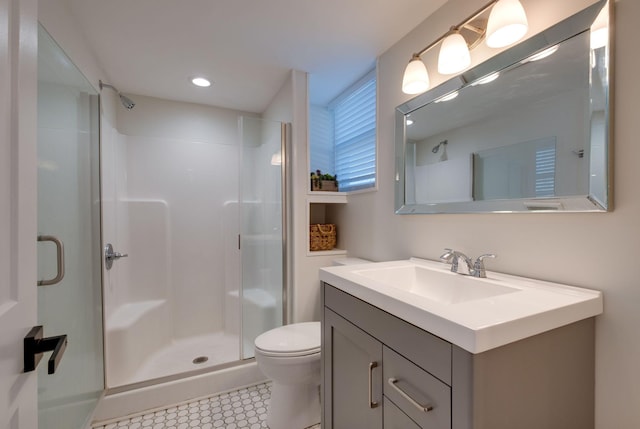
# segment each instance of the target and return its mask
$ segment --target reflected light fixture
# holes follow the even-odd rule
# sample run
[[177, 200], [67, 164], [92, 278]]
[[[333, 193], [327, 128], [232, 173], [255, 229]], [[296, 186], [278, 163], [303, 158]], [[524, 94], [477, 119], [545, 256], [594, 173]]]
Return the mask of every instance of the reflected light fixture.
[[[404, 72], [402, 87], [403, 92], [407, 94], [418, 94], [428, 90], [430, 84], [428, 71], [420, 57], [439, 44], [441, 44], [438, 59], [438, 71], [442, 74], [455, 74], [469, 67], [471, 63], [470, 51], [486, 38], [487, 46], [494, 48], [501, 48], [512, 44], [522, 39], [528, 30], [528, 24], [525, 11], [519, 0], [492, 0], [460, 23], [450, 28], [451, 29], [420, 51], [414, 54]], [[482, 16], [491, 8], [488, 20]]]
[[434, 101], [436, 103], [449, 101], [455, 99], [459, 94], [459, 92], [458, 91], [454, 91], [450, 93], [439, 98]]
[[521, 62], [523, 64], [529, 62], [539, 61], [552, 55], [559, 49], [559, 45], [555, 45], [551, 47], [530, 56]]
[[489, 75], [479, 79], [470, 84], [472, 85], [470, 86], [474, 86], [487, 84], [496, 80], [500, 76], [500, 72], [496, 72]]

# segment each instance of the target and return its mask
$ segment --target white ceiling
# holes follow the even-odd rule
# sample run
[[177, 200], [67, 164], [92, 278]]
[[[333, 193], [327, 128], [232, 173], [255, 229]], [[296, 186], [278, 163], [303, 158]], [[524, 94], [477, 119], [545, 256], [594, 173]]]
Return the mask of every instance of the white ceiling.
[[[292, 68], [311, 74], [311, 101], [316, 104], [325, 104], [374, 66], [375, 59], [447, 1], [444, 0], [66, 0], [79, 28], [106, 74], [103, 80], [116, 86], [122, 92], [218, 106], [252, 112], [262, 112], [286, 80]], [[196, 75], [203, 75], [215, 82], [209, 89], [195, 88], [187, 79]]]

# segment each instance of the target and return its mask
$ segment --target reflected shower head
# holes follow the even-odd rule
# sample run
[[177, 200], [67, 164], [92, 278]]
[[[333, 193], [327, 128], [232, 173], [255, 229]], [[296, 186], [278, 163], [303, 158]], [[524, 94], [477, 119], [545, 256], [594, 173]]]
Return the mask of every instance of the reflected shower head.
[[126, 109], [131, 110], [135, 106], [135, 102], [118, 91], [118, 89], [114, 86], [109, 84], [103, 83], [100, 79], [99, 83], [100, 89], [101, 90], [105, 87], [109, 88], [115, 91], [118, 95], [120, 99], [121, 103]]
[[439, 144], [432, 148], [432, 151], [434, 154], [438, 153], [439, 150], [442, 145], [446, 145], [448, 144], [448, 140], [445, 140], [439, 143]]

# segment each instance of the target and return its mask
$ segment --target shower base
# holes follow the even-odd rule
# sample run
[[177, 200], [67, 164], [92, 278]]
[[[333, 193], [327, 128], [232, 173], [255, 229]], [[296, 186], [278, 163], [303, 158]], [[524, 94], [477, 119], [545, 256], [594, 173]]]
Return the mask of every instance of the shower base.
[[[239, 336], [222, 332], [217, 333], [175, 340], [152, 355], [148, 357], [144, 364], [133, 375], [125, 384], [131, 384], [218, 365], [239, 360]], [[207, 357], [206, 362], [194, 363], [194, 359]]]

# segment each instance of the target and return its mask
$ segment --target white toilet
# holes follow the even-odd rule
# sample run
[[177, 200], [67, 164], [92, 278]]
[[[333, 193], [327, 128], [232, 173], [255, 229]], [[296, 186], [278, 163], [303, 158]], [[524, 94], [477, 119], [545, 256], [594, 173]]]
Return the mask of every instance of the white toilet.
[[270, 429], [302, 429], [320, 423], [320, 396], [319, 392], [320, 378], [320, 363], [321, 329], [320, 322], [307, 322], [287, 325], [270, 330], [258, 336], [255, 341], [255, 356], [258, 366], [265, 376], [272, 380], [271, 395], [267, 418], [267, 424]]

